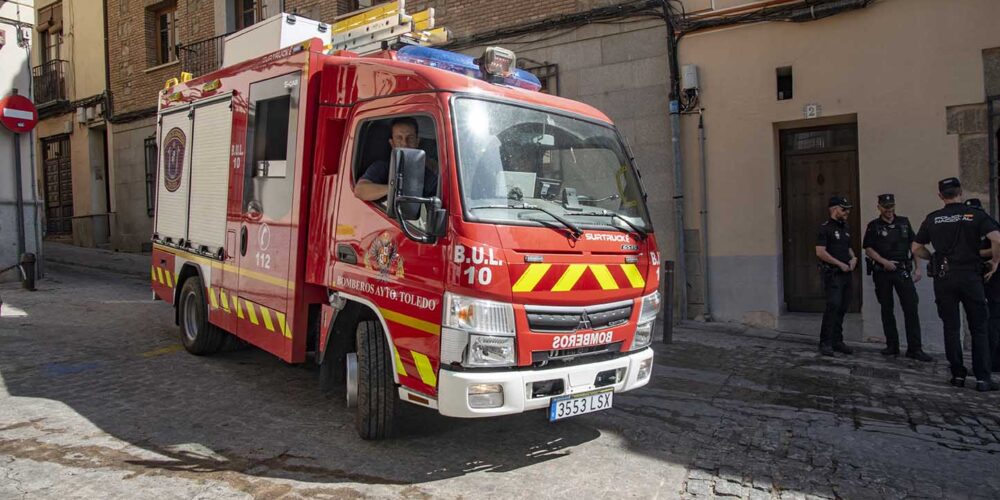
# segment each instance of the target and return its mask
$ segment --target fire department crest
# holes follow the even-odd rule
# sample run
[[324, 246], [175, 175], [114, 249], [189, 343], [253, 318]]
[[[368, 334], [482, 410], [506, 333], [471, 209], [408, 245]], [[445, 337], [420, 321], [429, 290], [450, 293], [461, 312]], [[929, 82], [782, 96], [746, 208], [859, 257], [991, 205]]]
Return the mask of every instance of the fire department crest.
[[401, 279], [404, 275], [404, 265], [403, 258], [398, 254], [396, 245], [392, 240], [390, 232], [382, 232], [375, 240], [369, 248], [364, 257], [364, 263], [366, 268], [378, 271], [381, 279], [387, 280], [391, 275]]
[[169, 192], [175, 192], [180, 188], [183, 171], [183, 166], [186, 143], [186, 137], [184, 133], [180, 128], [174, 127], [164, 136], [163, 145], [163, 154], [162, 163], [164, 186]]

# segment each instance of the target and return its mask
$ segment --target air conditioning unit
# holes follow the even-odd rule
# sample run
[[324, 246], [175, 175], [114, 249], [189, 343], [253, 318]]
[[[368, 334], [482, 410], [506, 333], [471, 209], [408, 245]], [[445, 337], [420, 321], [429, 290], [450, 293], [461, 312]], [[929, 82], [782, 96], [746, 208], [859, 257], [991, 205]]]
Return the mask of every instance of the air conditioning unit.
[[325, 45], [331, 43], [331, 31], [330, 26], [324, 23], [286, 13], [282, 13], [255, 24], [224, 38], [223, 66], [226, 67], [282, 49], [313, 38], [320, 38]]

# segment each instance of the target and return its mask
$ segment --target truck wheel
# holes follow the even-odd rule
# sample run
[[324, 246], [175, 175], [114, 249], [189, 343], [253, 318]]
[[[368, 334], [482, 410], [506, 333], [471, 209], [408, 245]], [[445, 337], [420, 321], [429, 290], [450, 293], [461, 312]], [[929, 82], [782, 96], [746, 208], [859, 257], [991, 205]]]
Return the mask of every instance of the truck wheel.
[[182, 343], [188, 352], [197, 355], [211, 354], [219, 351], [225, 339], [225, 334], [217, 327], [209, 323], [204, 290], [200, 278], [195, 275], [185, 280], [180, 293], [178, 304], [179, 310], [181, 337]]
[[392, 368], [392, 355], [384, 335], [382, 326], [378, 320], [366, 320], [358, 323], [356, 332], [357, 346], [357, 391], [356, 426], [360, 436], [367, 440], [382, 440], [392, 435], [395, 413], [398, 403], [397, 390], [394, 382]]

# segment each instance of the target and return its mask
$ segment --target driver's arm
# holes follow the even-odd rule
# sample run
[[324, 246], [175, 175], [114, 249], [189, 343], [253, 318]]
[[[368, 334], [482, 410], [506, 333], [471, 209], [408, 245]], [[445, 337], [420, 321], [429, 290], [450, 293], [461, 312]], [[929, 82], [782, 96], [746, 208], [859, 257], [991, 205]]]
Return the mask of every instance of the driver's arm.
[[357, 183], [354, 189], [355, 195], [360, 199], [366, 201], [377, 201], [387, 196], [388, 188], [387, 184], [377, 184], [367, 179], [361, 178]]

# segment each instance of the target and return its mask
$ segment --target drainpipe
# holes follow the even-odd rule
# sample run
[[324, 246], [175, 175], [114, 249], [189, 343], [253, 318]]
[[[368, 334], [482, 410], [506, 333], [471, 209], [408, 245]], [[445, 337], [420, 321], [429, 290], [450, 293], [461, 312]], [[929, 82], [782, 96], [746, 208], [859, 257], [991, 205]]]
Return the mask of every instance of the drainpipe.
[[705, 131], [703, 113], [703, 109], [699, 108], [698, 138], [699, 144], [701, 187], [701, 209], [700, 213], [701, 219], [701, 253], [702, 275], [702, 288], [704, 296], [704, 310], [703, 319], [707, 322], [712, 321], [711, 304], [711, 296], [708, 252], [708, 215], [707, 192], [707, 166], [705, 142]]
[[675, 232], [676, 246], [676, 264], [675, 278], [679, 277], [678, 284], [680, 300], [680, 320], [687, 319], [688, 304], [687, 299], [687, 271], [685, 253], [683, 175], [683, 168], [681, 146], [680, 107], [679, 97], [680, 93], [680, 86], [677, 48], [678, 38], [676, 37], [668, 0], [664, 0], [662, 6], [667, 32], [667, 44], [669, 67], [670, 96], [669, 107], [672, 149], [673, 149], [674, 189]]

